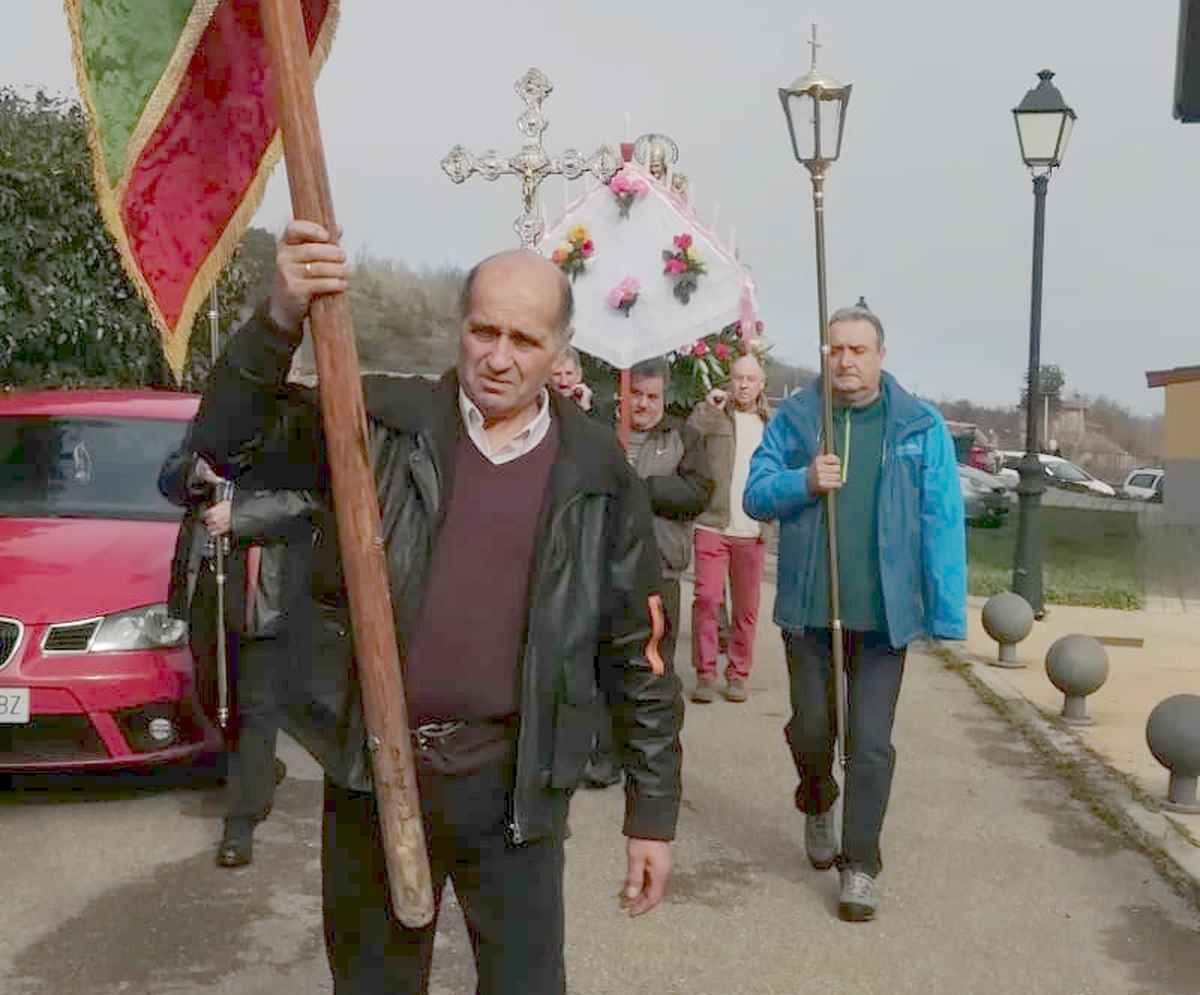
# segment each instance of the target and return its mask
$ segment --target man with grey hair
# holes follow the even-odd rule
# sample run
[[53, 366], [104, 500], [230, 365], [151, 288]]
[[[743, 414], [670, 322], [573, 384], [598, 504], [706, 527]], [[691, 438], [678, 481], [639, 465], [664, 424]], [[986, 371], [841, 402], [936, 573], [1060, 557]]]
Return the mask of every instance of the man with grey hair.
[[[808, 859], [819, 870], [838, 864], [842, 880], [837, 912], [844, 921], [867, 921], [877, 913], [877, 878], [882, 866], [879, 843], [895, 762], [891, 736], [907, 646], [918, 639], [965, 639], [966, 568], [963, 508], [953, 442], [938, 411], [907, 392], [883, 368], [885, 353], [883, 325], [869, 309], [858, 307], [836, 311], [829, 322], [830, 368], [835, 409], [833, 438], [821, 439], [823, 386], [819, 382], [784, 402], [753, 458], [743, 505], [752, 518], [781, 520], [775, 621], [783, 631], [790, 676], [792, 715], [784, 730], [800, 780], [794, 802], [806, 815], [805, 839]], [[846, 783], [840, 846], [834, 834], [833, 807], [839, 791], [832, 775], [835, 714], [831, 668], [831, 622], [824, 496], [837, 494], [841, 619], [848, 683]]]
[[585, 412], [591, 412], [593, 405], [593, 392], [584, 379], [581, 357], [575, 348], [568, 346], [557, 357], [551, 370], [551, 385], [559, 394], [572, 400]]
[[[371, 450], [435, 895], [452, 879], [472, 941], [481, 995], [564, 995], [563, 843], [569, 804], [610, 699], [626, 781], [626, 874], [620, 900], [632, 916], [651, 910], [663, 897], [680, 797], [680, 682], [659, 658], [655, 635], [660, 583], [649, 502], [610, 433], [546, 387], [551, 365], [568, 341], [571, 288], [555, 265], [529, 251], [493, 255], [471, 270], [464, 287], [457, 367], [435, 384], [421, 379], [369, 378], [364, 383]], [[326, 771], [322, 865], [326, 948], [337, 994], [427, 992], [436, 924], [408, 930], [389, 914], [386, 871], [353, 665], [349, 664], [344, 621], [318, 633], [314, 665], [324, 667], [320, 692], [290, 709], [311, 719], [296, 732]], [[349, 274], [343, 251], [320, 225], [293, 220], [278, 245], [274, 288], [267, 305], [232, 339], [211, 380], [200, 418], [225, 416], [216, 436], [228, 450], [254, 431], [263, 395], [282, 379], [313, 297], [346, 292]]]
[[715, 701], [720, 643], [718, 615], [724, 607], [727, 580], [730, 587], [732, 608], [724, 693], [727, 700], [738, 703], [748, 700], [747, 682], [752, 668], [765, 548], [761, 524], [747, 516], [742, 506], [751, 458], [761, 441], [769, 413], [763, 392], [767, 381], [760, 361], [751, 353], [735, 359], [730, 369], [730, 389], [713, 389], [696, 407], [687, 422], [702, 436], [715, 486], [706, 510], [696, 519], [692, 627], [693, 661], [697, 681], [691, 700], [700, 704]]
[[[637, 363], [631, 370], [631, 428], [626, 455], [630, 465], [646, 486], [655, 518], [653, 524], [662, 575], [661, 594], [666, 626], [662, 647], [666, 668], [673, 669], [680, 614], [680, 577], [691, 561], [691, 521], [705, 508], [713, 486], [702, 441], [695, 429], [667, 413], [667, 392], [670, 370], [665, 360], [660, 358]], [[591, 762], [585, 770], [584, 784], [599, 789], [619, 780], [618, 752], [611, 736], [602, 730]]]

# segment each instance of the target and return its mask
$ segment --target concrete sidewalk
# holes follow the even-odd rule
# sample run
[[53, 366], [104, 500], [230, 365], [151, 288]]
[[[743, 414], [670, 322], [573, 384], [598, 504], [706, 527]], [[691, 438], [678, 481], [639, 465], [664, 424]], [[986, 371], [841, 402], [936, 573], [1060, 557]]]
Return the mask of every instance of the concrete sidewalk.
[[[1166, 797], [1168, 773], [1152, 756], [1146, 742], [1146, 721], [1153, 708], [1166, 697], [1181, 693], [1200, 694], [1200, 614], [1050, 606], [1046, 617], [1016, 649], [1022, 669], [996, 667], [997, 646], [982, 629], [981, 613], [985, 598], [969, 598], [969, 634], [965, 647], [945, 649], [969, 671], [966, 676], [1043, 748], [1059, 753], [1065, 765], [1102, 765], [1118, 775], [1101, 784], [1092, 770], [1092, 804], [1111, 819], [1125, 820], [1150, 836], [1141, 842], [1161, 851], [1156, 855], [1175, 864], [1176, 873], [1190, 878], [1196, 894], [1200, 894], [1200, 816], [1165, 811], [1157, 804]], [[1048, 649], [1059, 638], [1073, 633], [1144, 641], [1142, 646], [1106, 645], [1111, 671], [1105, 684], [1087, 700], [1087, 710], [1094, 723], [1088, 726], [1068, 726], [1059, 719], [1064, 696], [1047, 679], [1044, 663]]]

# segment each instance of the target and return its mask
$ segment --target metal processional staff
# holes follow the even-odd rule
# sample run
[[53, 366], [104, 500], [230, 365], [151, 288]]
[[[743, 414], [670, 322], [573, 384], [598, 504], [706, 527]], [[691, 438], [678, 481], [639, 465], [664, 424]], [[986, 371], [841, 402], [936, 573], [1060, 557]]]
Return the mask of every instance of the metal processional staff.
[[[786, 116], [795, 158], [809, 170], [812, 184], [816, 253], [818, 314], [821, 360], [822, 444], [826, 453], [833, 453], [833, 391], [828, 323], [824, 229], [824, 181], [828, 166], [839, 158], [846, 109], [852, 87], [817, 69], [817, 32], [814, 24], [811, 37], [812, 59], [809, 72], [778, 92]], [[831, 491], [825, 495], [832, 667], [834, 676], [835, 711], [838, 755], [844, 772], [848, 761], [846, 728], [847, 693], [840, 597], [836, 493]]]

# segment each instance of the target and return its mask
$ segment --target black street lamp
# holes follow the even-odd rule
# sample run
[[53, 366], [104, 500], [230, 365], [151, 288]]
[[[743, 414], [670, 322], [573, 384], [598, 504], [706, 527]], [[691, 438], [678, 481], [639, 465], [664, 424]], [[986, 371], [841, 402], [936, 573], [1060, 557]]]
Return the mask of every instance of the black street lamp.
[[1040, 518], [1041, 500], [1045, 487], [1045, 472], [1039, 456], [1040, 423], [1039, 414], [1041, 311], [1045, 213], [1045, 201], [1051, 171], [1060, 165], [1076, 116], [1052, 82], [1053, 72], [1045, 70], [1038, 73], [1040, 83], [1028, 92], [1013, 112], [1023, 159], [1032, 172], [1035, 202], [1029, 354], [1026, 399], [1026, 438], [1025, 455], [1020, 465], [1018, 491], [1020, 506], [1018, 533], [1013, 575], [1013, 590], [1027, 601], [1039, 618], [1045, 615], [1044, 604]]

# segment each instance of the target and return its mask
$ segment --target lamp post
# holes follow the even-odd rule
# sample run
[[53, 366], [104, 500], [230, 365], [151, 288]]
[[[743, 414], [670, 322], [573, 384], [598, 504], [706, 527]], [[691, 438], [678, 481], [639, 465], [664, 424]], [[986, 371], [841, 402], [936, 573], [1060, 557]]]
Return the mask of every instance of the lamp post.
[[[821, 363], [822, 422], [826, 451], [833, 436], [832, 385], [827, 307], [824, 229], [824, 180], [828, 168], [840, 155], [844, 124], [851, 87], [817, 68], [817, 29], [813, 24], [810, 45], [812, 49], [810, 71], [778, 91], [785, 115], [795, 158], [809, 171], [812, 186], [817, 275], [817, 292]], [[834, 684], [838, 753], [844, 770], [847, 763], [846, 738], [846, 687], [840, 601], [836, 503], [836, 495], [830, 491], [825, 497], [832, 665]]]
[[1029, 91], [1013, 111], [1022, 158], [1033, 174], [1034, 214], [1030, 332], [1026, 400], [1026, 452], [1020, 465], [1018, 490], [1020, 510], [1012, 589], [1028, 602], [1039, 619], [1044, 616], [1040, 515], [1042, 495], [1045, 489], [1045, 475], [1039, 456], [1041, 433], [1039, 405], [1042, 279], [1044, 247], [1045, 203], [1051, 171], [1060, 165], [1076, 116], [1051, 81], [1055, 74], [1049, 70], [1041, 70], [1038, 85]]

